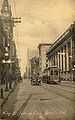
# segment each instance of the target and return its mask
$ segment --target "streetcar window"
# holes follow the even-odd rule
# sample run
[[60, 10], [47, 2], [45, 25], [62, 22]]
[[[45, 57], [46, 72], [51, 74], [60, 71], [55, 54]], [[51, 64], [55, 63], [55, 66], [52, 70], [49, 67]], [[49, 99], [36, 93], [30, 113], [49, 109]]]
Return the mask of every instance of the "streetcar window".
[[55, 74], [56, 75], [58, 75], [58, 71], [56, 69]]
[[53, 71], [51, 69], [51, 75], [53, 75]]

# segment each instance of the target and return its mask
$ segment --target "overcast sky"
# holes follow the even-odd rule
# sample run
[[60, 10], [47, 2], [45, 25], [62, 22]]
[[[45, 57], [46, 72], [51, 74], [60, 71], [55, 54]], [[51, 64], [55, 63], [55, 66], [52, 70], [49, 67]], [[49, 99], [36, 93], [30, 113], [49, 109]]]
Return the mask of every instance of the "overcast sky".
[[[57, 37], [58, 36], [67, 29], [70, 24], [74, 21], [75, 15], [75, 0], [8, 0], [11, 1], [11, 5], [13, 12], [14, 17], [21, 17], [22, 19], [22, 21], [19, 25], [18, 23], [14, 29], [15, 32], [14, 39], [16, 43], [17, 47], [17, 52], [20, 59], [21, 70], [24, 71], [26, 66], [27, 60], [26, 61], [27, 53], [27, 48], [37, 48], [38, 44], [42, 42], [45, 42], [52, 43]], [[3, 0], [0, 0], [1, 1]]]

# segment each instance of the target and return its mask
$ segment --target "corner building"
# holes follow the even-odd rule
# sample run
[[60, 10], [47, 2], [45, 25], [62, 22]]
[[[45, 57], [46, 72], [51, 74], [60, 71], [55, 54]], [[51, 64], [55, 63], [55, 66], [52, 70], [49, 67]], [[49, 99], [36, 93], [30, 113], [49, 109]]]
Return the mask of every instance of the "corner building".
[[[64, 80], [66, 81], [67, 80], [75, 81], [75, 23], [71, 24], [69, 28], [58, 38], [57, 39], [52, 45], [49, 49], [48, 53], [47, 51], [48, 66], [49, 67], [54, 66], [58, 67], [56, 68], [59, 69], [58, 74], [57, 74], [59, 78], [59, 81]], [[48, 68], [48, 72], [50, 72], [49, 70]]]

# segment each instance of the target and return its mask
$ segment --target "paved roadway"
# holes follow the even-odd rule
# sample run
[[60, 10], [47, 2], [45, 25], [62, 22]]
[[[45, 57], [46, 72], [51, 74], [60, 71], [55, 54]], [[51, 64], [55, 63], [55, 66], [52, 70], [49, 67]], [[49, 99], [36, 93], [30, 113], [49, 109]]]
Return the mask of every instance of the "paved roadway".
[[[23, 82], [19, 84], [15, 91], [16, 92], [13, 92], [6, 103], [3, 108], [3, 111], [6, 112], [14, 114], [16, 114], [17, 117], [16, 120], [18, 119], [19, 120], [75, 120], [75, 85], [55, 85], [43, 84], [40, 86], [33, 86], [31, 85], [29, 80], [23, 80]], [[14, 119], [9, 119], [12, 120]]]

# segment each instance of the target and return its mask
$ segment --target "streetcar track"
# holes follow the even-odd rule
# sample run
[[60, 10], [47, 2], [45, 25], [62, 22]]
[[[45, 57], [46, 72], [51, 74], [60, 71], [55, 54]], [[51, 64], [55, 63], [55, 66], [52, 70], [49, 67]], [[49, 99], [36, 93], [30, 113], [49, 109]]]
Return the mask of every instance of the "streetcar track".
[[75, 94], [75, 92], [71, 91], [73, 90], [68, 90], [63, 88], [60, 86], [59, 86], [61, 89], [70, 93]]
[[65, 85], [60, 85], [63, 86], [70, 87], [71, 88], [75, 88], [75, 86]]
[[71, 90], [67, 90], [63, 88], [60, 86], [49, 86], [52, 87], [59, 89], [58, 87], [61, 87], [59, 88], [70, 93], [75, 94], [75, 92], [74, 92]]
[[[21, 114], [24, 110], [28, 104], [29, 100], [31, 99], [32, 95], [35, 95], [36, 94], [36, 95], [39, 95], [39, 93], [32, 93], [28, 95], [28, 97], [27, 100], [21, 106], [20, 109], [18, 110], [17, 113], [15, 114], [15, 116], [12, 116], [10, 118], [8, 118], [8, 120], [18, 120], [20, 118]], [[55, 94], [65, 98], [69, 100], [75, 102], [75, 100], [71, 99], [70, 97], [66, 96], [67, 95], [61, 94], [61, 92], [60, 91], [57, 91], [59, 88], [60, 87], [60, 89], [61, 89], [67, 92], [73, 93], [72, 94], [75, 94], [75, 92], [73, 92], [66, 90], [64, 88], [61, 88], [62, 87], [62, 85], [58, 87], [58, 86], [53, 86], [52, 84], [51, 88], [53, 87], [56, 88], [57, 90], [54, 90], [54, 89], [47, 88], [47, 85], [41, 87], [44, 88], [45, 90], [52, 91]], [[44, 94], [44, 93], [41, 93], [41, 94]], [[45, 99], [45, 100], [48, 100], [48, 99]], [[39, 99], [42, 100], [42, 99]], [[64, 85], [63, 85], [64, 86]], [[49, 86], [48, 87], [49, 87]]]
[[51, 91], [57, 95], [58, 95], [67, 99], [73, 102], [75, 102], [75, 100], [74, 100], [67, 96], [56, 91], [48, 88], [46, 86], [46, 88], [43, 86], [42, 85], [43, 88], [49, 91]]

